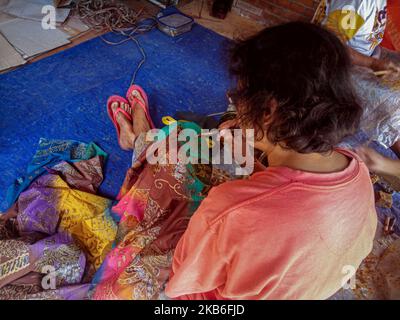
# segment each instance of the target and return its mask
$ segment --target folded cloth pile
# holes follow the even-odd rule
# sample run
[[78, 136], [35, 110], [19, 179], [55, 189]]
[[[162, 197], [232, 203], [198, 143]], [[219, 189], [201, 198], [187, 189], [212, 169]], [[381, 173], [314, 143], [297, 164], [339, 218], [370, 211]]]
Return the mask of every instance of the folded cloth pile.
[[[88, 299], [89, 285], [93, 276], [112, 247], [117, 231], [117, 225], [111, 214], [112, 201], [94, 194], [102, 181], [103, 156], [96, 155], [90, 159], [71, 162], [62, 161], [47, 169], [47, 173], [39, 176], [19, 196], [13, 207], [0, 217], [0, 299]], [[76, 155], [76, 151], [87, 149], [88, 145], [81, 143], [72, 143], [71, 153]], [[53, 154], [49, 153], [46, 159], [51, 160]]]

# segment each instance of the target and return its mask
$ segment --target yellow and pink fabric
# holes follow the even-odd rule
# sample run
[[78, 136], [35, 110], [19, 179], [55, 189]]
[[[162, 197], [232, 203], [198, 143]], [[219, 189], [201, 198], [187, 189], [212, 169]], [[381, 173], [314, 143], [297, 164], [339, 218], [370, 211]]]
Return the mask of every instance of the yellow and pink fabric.
[[[116, 235], [117, 227], [110, 210], [113, 201], [94, 194], [102, 181], [103, 156], [96, 155], [90, 159], [70, 163], [63, 161], [45, 169], [48, 174], [42, 174], [31, 183], [27, 189], [20, 194], [14, 206], [4, 215], [0, 216], [0, 299], [87, 299], [91, 279], [110, 250]], [[45, 287], [42, 282], [49, 276], [54, 276], [56, 288]], [[69, 144], [73, 151], [77, 146], [86, 149], [86, 144]], [[47, 274], [51, 271], [52, 275]]]
[[[163, 297], [164, 288], [169, 277], [174, 252], [176, 245], [186, 229], [192, 215], [213, 185], [231, 178], [223, 169], [201, 164], [195, 165], [181, 163], [161, 165], [157, 164], [153, 165], [146, 162], [145, 156], [147, 145], [142, 143], [141, 153], [137, 151], [142, 135], [136, 141], [137, 161], [142, 164], [139, 168], [129, 168], [118, 198], [119, 202], [113, 208], [113, 212], [119, 215], [120, 219], [115, 247], [108, 255], [94, 279], [91, 297], [95, 299], [126, 299], [131, 300], [158, 299]], [[201, 128], [190, 122], [179, 122], [175, 128], [165, 126], [164, 130], [181, 130], [189, 127], [200, 133]], [[166, 154], [176, 151], [175, 147], [167, 145]]]

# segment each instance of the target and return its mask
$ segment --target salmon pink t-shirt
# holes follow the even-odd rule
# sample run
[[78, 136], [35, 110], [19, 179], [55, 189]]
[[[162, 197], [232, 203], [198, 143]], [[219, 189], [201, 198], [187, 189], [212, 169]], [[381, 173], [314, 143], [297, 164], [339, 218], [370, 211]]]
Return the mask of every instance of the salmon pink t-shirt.
[[299, 171], [284, 167], [272, 167], [252, 175], [249, 179], [229, 182], [213, 188], [191, 219], [187, 229], [176, 247], [172, 268], [172, 275], [166, 289], [167, 296], [172, 298], [197, 299], [326, 299], [339, 290], [371, 250], [377, 225], [377, 218], [374, 202], [374, 194], [367, 167], [354, 153], [337, 149], [351, 159], [349, 165], [345, 170], [336, 173], [320, 174]]

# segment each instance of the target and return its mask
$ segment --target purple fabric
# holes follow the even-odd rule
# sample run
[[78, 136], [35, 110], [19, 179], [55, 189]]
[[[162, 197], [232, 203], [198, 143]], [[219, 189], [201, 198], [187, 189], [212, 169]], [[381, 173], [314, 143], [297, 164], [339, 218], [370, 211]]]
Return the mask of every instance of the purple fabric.
[[57, 178], [57, 176], [48, 174], [41, 177], [31, 184], [30, 188], [23, 192], [20, 196], [18, 200], [19, 213], [17, 217], [20, 232], [40, 232], [51, 235], [55, 233], [58, 225], [59, 217], [58, 211], [56, 207], [58, 202], [58, 195], [56, 191], [50, 187], [52, 185], [52, 181]]

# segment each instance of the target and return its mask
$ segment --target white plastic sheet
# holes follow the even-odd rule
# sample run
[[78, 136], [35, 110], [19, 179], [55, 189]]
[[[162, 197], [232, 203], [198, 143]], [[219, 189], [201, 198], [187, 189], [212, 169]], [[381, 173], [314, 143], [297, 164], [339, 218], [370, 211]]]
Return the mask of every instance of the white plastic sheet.
[[[368, 135], [370, 139], [375, 141], [387, 148], [391, 147], [395, 142], [400, 140], [400, 79], [397, 81], [385, 81], [375, 76], [370, 69], [355, 67], [353, 71], [353, 81], [357, 94], [364, 109], [361, 125], [361, 130]], [[386, 51], [386, 49], [382, 49], [382, 53], [386, 55], [382, 58], [393, 60], [400, 64], [400, 53], [390, 52]]]

